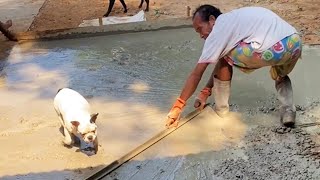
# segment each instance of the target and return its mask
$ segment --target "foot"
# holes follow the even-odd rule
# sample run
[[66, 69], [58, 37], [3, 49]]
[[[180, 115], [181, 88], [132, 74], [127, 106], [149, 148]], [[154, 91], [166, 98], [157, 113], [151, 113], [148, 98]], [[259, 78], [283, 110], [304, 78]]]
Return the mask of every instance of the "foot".
[[126, 10], [125, 8], [124, 13], [127, 13], [127, 9]]
[[229, 107], [220, 107], [218, 108], [215, 104], [213, 108], [216, 113], [219, 117], [223, 118], [227, 117], [230, 111], [229, 112]]
[[98, 140], [98, 138], [96, 137], [94, 142], [93, 143], [95, 154], [97, 154], [99, 145]]
[[148, 12], [149, 10], [149, 8], [146, 8], [145, 11]]
[[72, 146], [73, 145], [73, 141], [69, 139], [66, 139], [66, 138], [62, 141], [65, 146]]
[[280, 113], [281, 113], [280, 116], [280, 120], [283, 125], [287, 127], [293, 127], [295, 123], [296, 115], [296, 111], [290, 108], [281, 108]]

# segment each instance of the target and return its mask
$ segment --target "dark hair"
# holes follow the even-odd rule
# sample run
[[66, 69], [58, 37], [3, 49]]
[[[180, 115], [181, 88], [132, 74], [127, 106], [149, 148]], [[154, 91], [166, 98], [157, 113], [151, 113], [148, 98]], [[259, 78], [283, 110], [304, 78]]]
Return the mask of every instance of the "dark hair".
[[211, 5], [207, 5], [206, 3], [206, 5], [202, 5], [198, 7], [195, 11], [193, 15], [193, 18], [191, 19], [194, 19], [195, 15], [198, 13], [202, 20], [202, 21], [207, 22], [209, 21], [209, 17], [212, 15], [217, 19], [218, 16], [222, 14], [220, 10], [217, 8]]

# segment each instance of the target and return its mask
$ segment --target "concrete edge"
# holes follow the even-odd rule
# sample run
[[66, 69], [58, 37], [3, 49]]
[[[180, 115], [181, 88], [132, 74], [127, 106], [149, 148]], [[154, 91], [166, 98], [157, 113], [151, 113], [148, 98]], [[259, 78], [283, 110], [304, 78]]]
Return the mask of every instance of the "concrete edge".
[[47, 5], [49, 1], [48, 0], [44, 0], [44, 1], [41, 6], [38, 10], [37, 14], [33, 16], [33, 17], [32, 21], [27, 29], [27, 31], [31, 31], [30, 30], [34, 24], [36, 17], [38, 17], [39, 14], [42, 9], [44, 9], [46, 5]]
[[189, 17], [187, 18], [175, 18], [160, 20], [148, 21], [132, 23], [119, 24], [98, 26], [94, 26], [82, 27], [63, 29], [42, 31], [31, 31], [16, 33], [18, 41], [46, 40], [66, 39], [71, 38], [91, 37], [94, 36], [109, 35], [129, 33], [138, 32], [155, 31], [159, 30], [174, 29], [192, 27], [192, 21]]

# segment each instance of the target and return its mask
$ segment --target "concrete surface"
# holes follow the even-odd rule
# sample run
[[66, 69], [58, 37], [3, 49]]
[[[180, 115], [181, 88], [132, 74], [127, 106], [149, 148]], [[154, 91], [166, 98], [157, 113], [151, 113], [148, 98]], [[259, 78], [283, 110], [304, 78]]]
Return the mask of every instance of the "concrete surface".
[[51, 40], [71, 38], [88, 37], [106, 35], [123, 34], [135, 32], [142, 32], [160, 30], [167, 29], [174, 29], [190, 27], [192, 26], [192, 22], [190, 18], [173, 18], [169, 19], [149, 21], [137, 22], [132, 23], [114, 24], [98, 26], [90, 26], [74, 28], [66, 29], [51, 30], [41, 31], [34, 31], [22, 32], [17, 34], [18, 39], [22, 41], [33, 40]]
[[197, 180], [201, 179], [205, 180], [214, 179], [245, 179], [249, 180], [256, 179], [319, 179], [320, 175], [320, 160], [318, 143], [316, 143], [318, 136], [313, 136], [307, 133], [306, 129], [298, 128], [293, 129], [277, 127], [277, 121], [270, 119], [269, 123], [257, 125], [249, 124], [236, 113], [231, 114], [229, 117], [223, 119], [218, 117], [214, 111], [209, 107], [201, 114], [173, 134], [152, 147], [111, 173], [111, 174], [102, 179], [118, 179], [125, 180], [130, 179], [134, 180], [145, 179], [193, 179]]
[[[189, 29], [172, 30], [138, 33], [134, 33], [87, 38], [37, 42], [33, 41], [17, 44], [8, 52], [8, 56], [1, 61], [1, 81], [0, 85], [1, 111], [0, 143], [9, 145], [0, 150], [0, 176], [6, 179], [25, 178], [78, 178], [85, 177], [98, 168], [113, 161], [145, 141], [164, 128], [164, 119], [171, 105], [179, 93], [185, 77], [189, 72], [198, 56], [201, 42], [196, 36], [193, 30]], [[62, 136], [59, 130], [59, 122], [53, 108], [52, 101], [57, 89], [68, 86], [75, 89], [88, 99], [94, 111], [100, 113], [97, 121], [99, 128], [99, 137], [101, 146], [97, 155], [89, 158], [81, 153], [76, 153], [77, 148], [67, 149], [61, 145]], [[186, 113], [192, 109], [190, 104], [186, 109]], [[186, 33], [193, 36], [185, 38]], [[183, 71], [176, 71], [180, 68], [186, 69]], [[147, 52], [145, 46], [150, 48]], [[177, 41], [171, 41], [176, 37]]]
[[39, 10], [42, 6], [45, 1], [46, 0], [0, 0], [0, 21], [5, 21], [9, 19], [12, 19], [13, 23], [12, 30], [15, 32], [23, 32], [27, 31], [33, 21], [34, 17], [38, 14]]
[[235, 73], [232, 90], [233, 96], [231, 100], [234, 113], [223, 119], [219, 118], [211, 108], [206, 108], [204, 112], [161, 142], [152, 147], [107, 176], [103, 179], [198, 179], [251, 179], [320, 179], [320, 149], [319, 139], [320, 129], [316, 126], [300, 126], [312, 122], [319, 122], [320, 114], [319, 87], [316, 78], [317, 71], [312, 64], [316, 63], [320, 53], [319, 48], [311, 48], [305, 47], [302, 59], [292, 74], [294, 89], [295, 101], [298, 105], [297, 128], [293, 129], [280, 127], [277, 110], [277, 102], [272, 92], [272, 86], [267, 78], [265, 69], [255, 73], [250, 80], [242, 74]]
[[[76, 39], [45, 41], [33, 41], [17, 44], [1, 62], [0, 87], [0, 116], [2, 124], [0, 128], [0, 144], [7, 144], [0, 151], [0, 178], [7, 179], [82, 179], [103, 166], [117, 159], [162, 130], [164, 126], [164, 118], [175, 99], [179, 94], [187, 76], [199, 58], [203, 43], [193, 29], [183, 28], [179, 29], [144, 32]], [[264, 68], [248, 76], [236, 70], [233, 78], [231, 103], [233, 111], [240, 113], [240, 117], [229, 122], [236, 121], [239, 126], [234, 127], [223, 121], [214, 122], [204, 130], [197, 128], [214, 116], [210, 112], [203, 117], [203, 121], [193, 121], [195, 125], [187, 128], [188, 136], [180, 135], [173, 136], [173, 142], [183, 145], [170, 147], [171, 140], [166, 146], [150, 151], [147, 159], [166, 167], [161, 161], [171, 157], [173, 163], [179, 162], [177, 171], [182, 179], [184, 172], [178, 167], [187, 167], [183, 161], [176, 161], [175, 157], [184, 157], [194, 153], [195, 160], [189, 163], [211, 158], [210, 154], [200, 157], [207, 152], [216, 151], [225, 155], [221, 159], [229, 157], [230, 148], [224, 152], [225, 147], [251, 147], [251, 138], [270, 133], [270, 126], [279, 126], [274, 86], [268, 72], [268, 68]], [[94, 111], [100, 113], [98, 120], [100, 147], [98, 154], [89, 158], [83, 154], [75, 152], [78, 148], [67, 149], [61, 145], [62, 136], [59, 130], [59, 123], [51, 102], [58, 88], [67, 87], [75, 89], [88, 99]], [[298, 123], [317, 121], [319, 116], [319, 86], [317, 82], [320, 48], [304, 46], [303, 60], [298, 63], [291, 76], [293, 81], [295, 102], [305, 109], [298, 112]], [[280, 146], [284, 139], [278, 139], [277, 135], [270, 135], [265, 142], [274, 142]], [[242, 161], [238, 161], [245, 170], [257, 166], [256, 161], [251, 161], [249, 168]], [[227, 165], [219, 164], [212, 164], [214, 169], [223, 172]], [[209, 67], [201, 84], [205, 84], [213, 67]], [[186, 107], [184, 114], [192, 110], [193, 96]], [[296, 141], [292, 136], [285, 141], [293, 148]], [[178, 175], [162, 169], [171, 177]], [[248, 157], [253, 156], [257, 151], [251, 151]], [[203, 176], [201, 170], [199, 177], [212, 177], [209, 175]], [[261, 156], [271, 152], [266, 149]], [[120, 168], [119, 176], [125, 177]], [[220, 175], [226, 179], [230, 174]], [[258, 143], [261, 148], [268, 145]], [[278, 159], [282, 163], [288, 163], [283, 159]], [[236, 155], [234, 159], [246, 156]], [[310, 173], [316, 172], [312, 166]], [[250, 150], [240, 152], [246, 154]], [[217, 131], [210, 131], [213, 127]], [[153, 158], [158, 156], [163, 159]], [[199, 140], [200, 134], [203, 139]]]

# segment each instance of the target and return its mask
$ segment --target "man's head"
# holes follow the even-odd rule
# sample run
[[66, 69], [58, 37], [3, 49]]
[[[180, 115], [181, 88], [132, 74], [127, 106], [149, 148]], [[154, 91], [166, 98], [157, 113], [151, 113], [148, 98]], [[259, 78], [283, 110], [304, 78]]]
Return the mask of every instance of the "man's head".
[[211, 5], [200, 5], [196, 10], [193, 15], [193, 26], [195, 30], [195, 31], [199, 33], [201, 38], [206, 39], [209, 35], [212, 30], [213, 27], [218, 16], [222, 14], [220, 10], [217, 8]]

